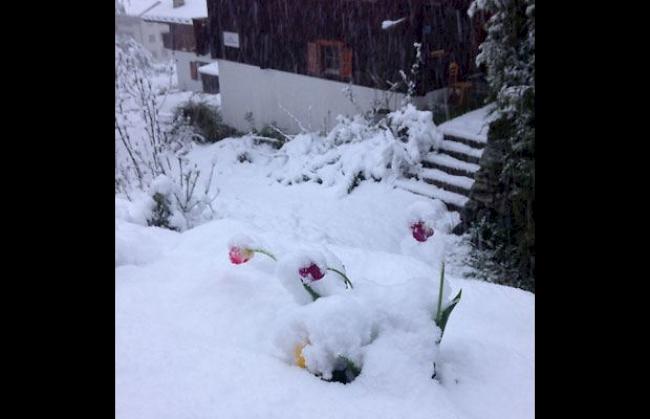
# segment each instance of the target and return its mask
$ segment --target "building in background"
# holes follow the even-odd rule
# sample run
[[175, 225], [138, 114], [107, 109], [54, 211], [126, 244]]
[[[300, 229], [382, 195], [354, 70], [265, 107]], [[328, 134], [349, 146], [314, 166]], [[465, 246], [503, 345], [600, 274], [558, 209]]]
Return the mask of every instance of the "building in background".
[[[218, 73], [215, 59], [211, 58], [209, 50], [207, 26], [208, 18], [206, 0], [161, 0], [153, 7], [143, 12], [141, 16], [144, 22], [166, 26], [166, 32], [162, 34], [162, 43], [165, 49], [173, 53], [176, 65], [178, 84], [178, 89], [190, 91], [209, 93], [217, 93], [219, 88]], [[202, 67], [207, 67], [204, 71], [198, 71]]]
[[258, 128], [274, 122], [291, 132], [299, 129], [296, 119], [310, 129], [331, 129], [338, 114], [354, 114], [372, 109], [391, 110], [399, 106], [408, 90], [400, 71], [409, 76], [412, 65], [416, 62], [414, 43], [421, 43], [421, 61], [413, 101], [420, 108], [448, 112], [450, 103], [466, 101], [479, 83], [480, 75], [474, 61], [481, 38], [481, 24], [472, 21], [466, 13], [471, 0], [263, 0], [207, 0], [209, 40], [211, 57], [218, 60], [223, 118], [226, 123], [243, 130], [250, 125], [245, 115], [252, 113]]
[[219, 93], [218, 66], [215, 59], [210, 58], [207, 34], [207, 9], [206, 0], [116, 0], [115, 31], [117, 35], [129, 36], [145, 47], [152, 55], [155, 62], [167, 61], [173, 58], [176, 66], [178, 85], [179, 90], [209, 93]]
[[168, 32], [168, 26], [164, 24], [149, 22], [142, 19], [141, 15], [161, 3], [161, 1], [147, 0], [116, 0], [115, 31], [117, 35], [128, 36], [132, 38], [140, 44], [151, 53], [153, 60], [159, 62], [171, 60], [171, 52], [163, 47], [163, 33]]

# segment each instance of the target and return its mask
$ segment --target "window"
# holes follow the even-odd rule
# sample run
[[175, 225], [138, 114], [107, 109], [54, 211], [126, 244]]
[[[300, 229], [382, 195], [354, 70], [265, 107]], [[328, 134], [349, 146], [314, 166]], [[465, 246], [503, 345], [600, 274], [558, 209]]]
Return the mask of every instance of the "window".
[[318, 40], [315, 42], [309, 42], [307, 50], [307, 74], [322, 77], [324, 76], [329, 78], [334, 77], [338, 79], [350, 79], [352, 76], [352, 64], [353, 54], [351, 49], [345, 46], [344, 42], [329, 40]]
[[340, 50], [339, 46], [330, 45], [326, 46], [321, 46], [322, 58], [322, 72], [327, 75], [331, 75], [338, 76], [340, 73]]
[[163, 47], [167, 49], [172, 50], [174, 49], [172, 36], [170, 32], [166, 32], [168, 33], [163, 33], [161, 34], [163, 45]]

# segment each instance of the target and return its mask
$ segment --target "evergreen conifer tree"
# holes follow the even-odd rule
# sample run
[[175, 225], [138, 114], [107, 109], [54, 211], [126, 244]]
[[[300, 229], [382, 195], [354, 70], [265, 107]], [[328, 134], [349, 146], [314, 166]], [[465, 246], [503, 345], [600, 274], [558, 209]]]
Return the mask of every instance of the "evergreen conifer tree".
[[534, 205], [535, 199], [535, 0], [475, 0], [469, 10], [470, 16], [479, 11], [491, 16], [486, 24], [487, 36], [477, 57], [477, 65], [485, 66], [490, 92], [489, 100], [496, 103], [496, 117], [490, 125], [487, 144], [463, 218], [465, 227], [469, 226], [473, 243], [475, 247], [474, 260], [484, 270], [488, 264], [497, 276], [497, 281], [534, 291], [535, 245]]

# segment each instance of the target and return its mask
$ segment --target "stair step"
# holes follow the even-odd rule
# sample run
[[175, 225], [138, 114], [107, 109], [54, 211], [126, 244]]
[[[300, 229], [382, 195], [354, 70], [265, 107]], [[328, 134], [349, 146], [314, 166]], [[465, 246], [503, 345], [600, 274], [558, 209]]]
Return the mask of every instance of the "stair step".
[[422, 180], [426, 183], [437, 187], [444, 190], [468, 197], [469, 198], [470, 191], [461, 187], [454, 185], [452, 185], [438, 179], [423, 178]]
[[429, 153], [422, 161], [424, 167], [436, 169], [443, 171], [452, 175], [461, 176], [473, 177], [474, 173], [479, 170], [480, 166], [476, 164], [462, 161], [443, 153]]
[[465, 154], [465, 155], [477, 158], [481, 157], [483, 153], [483, 149], [479, 149], [472, 147], [468, 146], [464, 144], [452, 141], [443, 140], [440, 147], [442, 150]]
[[480, 158], [472, 156], [454, 151], [448, 150], [444, 150], [443, 152], [448, 155], [458, 160], [477, 165], [479, 165]]
[[461, 137], [461, 136], [445, 133], [443, 132], [444, 140], [454, 142], [460, 143], [476, 149], [483, 150], [487, 144], [483, 141], [477, 141], [476, 139]]
[[[437, 153], [447, 154], [455, 159], [478, 166], [480, 158], [483, 153], [483, 149], [474, 148], [458, 142], [453, 141], [443, 140]], [[437, 152], [433, 150], [431, 154], [435, 154]]]
[[494, 103], [471, 111], [440, 124], [438, 127], [445, 135], [452, 136], [479, 143], [487, 143], [487, 136], [489, 129], [489, 124], [499, 115], [491, 112], [494, 110]]
[[435, 199], [439, 199], [445, 203], [449, 210], [461, 212], [463, 207], [468, 200], [468, 197], [452, 192], [448, 191], [430, 184], [412, 179], [402, 179], [395, 181], [395, 186], [413, 193]]
[[421, 170], [420, 177], [426, 180], [431, 180], [441, 182], [458, 188], [466, 191], [470, 190], [475, 180], [472, 177], [452, 175], [443, 171], [436, 169], [431, 169], [427, 168]]

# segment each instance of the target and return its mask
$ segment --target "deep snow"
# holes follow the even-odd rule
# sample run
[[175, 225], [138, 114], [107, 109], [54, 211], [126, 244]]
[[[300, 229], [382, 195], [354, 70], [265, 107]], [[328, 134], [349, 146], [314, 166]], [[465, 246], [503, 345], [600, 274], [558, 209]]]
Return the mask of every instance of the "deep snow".
[[[429, 278], [434, 289], [439, 271], [426, 246], [416, 246], [407, 229], [413, 203], [431, 201], [383, 183], [363, 182], [352, 194], [343, 196], [336, 189], [310, 182], [285, 186], [272, 179], [273, 158], [253, 155], [254, 163], [238, 163], [235, 139], [212, 145], [195, 147], [190, 157], [202, 167], [217, 162], [214, 184], [221, 190], [214, 207], [219, 218], [182, 233], [142, 226], [141, 209], [116, 197], [116, 410], [118, 418], [434, 418], [518, 419], [534, 417], [534, 295], [521, 290], [455, 277], [461, 267], [450, 266], [447, 277], [453, 296], [462, 287], [463, 297], [450, 319], [438, 354], [427, 344], [434, 336], [433, 326], [418, 315], [399, 316], [399, 309], [428, 303], [429, 295], [416, 285]], [[310, 247], [328, 250], [341, 261], [355, 286], [353, 296], [374, 295], [386, 305], [385, 311], [373, 311], [368, 299], [345, 303], [330, 299], [333, 309], [307, 314], [275, 275], [276, 263], [260, 254], [244, 265], [232, 265], [228, 258], [228, 241], [239, 233], [254, 237], [279, 256]], [[323, 381], [291, 363], [288, 353], [301, 329], [298, 323], [327, 340], [327, 329], [334, 335], [346, 317], [357, 324], [352, 330], [370, 330], [378, 324], [386, 327], [369, 345], [365, 337], [342, 343], [358, 349], [364, 366], [361, 375], [349, 385]], [[458, 247], [458, 240], [441, 232], [433, 237], [445, 242], [451, 259]], [[438, 380], [431, 380], [431, 360], [437, 355]]]
[[[337, 171], [319, 171], [324, 184], [286, 182], [313, 170], [319, 159], [338, 157], [341, 163], [331, 168], [349, 171], [365, 167], [367, 146], [354, 140], [341, 147], [339, 135], [363, 138], [364, 125], [352, 123], [341, 127], [335, 138], [299, 137], [281, 154], [265, 146], [251, 147], [251, 138], [228, 139], [214, 145], [194, 147], [187, 157], [207, 174], [213, 161], [216, 165], [211, 193], [219, 193], [214, 205], [216, 219], [181, 233], [145, 226], [150, 200], [136, 196], [132, 203], [116, 195], [115, 303], [116, 307], [116, 417], [121, 419], [176, 418], [424, 418], [525, 419], [534, 417], [534, 295], [521, 290], [460, 278], [469, 268], [462, 261], [468, 249], [458, 237], [446, 234], [459, 214], [442, 212], [433, 201], [394, 187], [395, 183], [364, 181], [348, 196]], [[313, 303], [288, 282], [306, 256], [347, 273], [355, 288], [347, 291], [336, 275], [329, 271], [315, 287], [326, 296]], [[326, 382], [293, 364], [295, 345], [309, 341], [303, 352], [310, 370], [328, 371], [335, 353], [341, 351], [363, 366], [360, 376], [348, 385]], [[440, 348], [435, 347], [438, 330], [430, 319], [438, 289], [439, 262], [445, 252], [447, 263], [446, 300], [462, 288], [462, 299], [450, 317]], [[161, 71], [153, 80], [160, 95], [161, 117], [168, 122], [175, 106], [192, 95], [174, 90], [174, 76]], [[279, 264], [260, 253], [241, 266], [229, 263], [229, 244], [245, 242], [249, 239], [279, 257]], [[417, 218], [427, 218], [436, 231], [426, 243], [417, 243], [410, 235], [409, 226]], [[478, 134], [478, 111], [453, 128]], [[144, 138], [136, 113], [132, 113], [132, 136]], [[450, 163], [472, 172], [478, 167], [450, 158]], [[219, 106], [219, 95], [203, 97]], [[442, 143], [441, 138], [422, 138], [418, 141]], [[414, 144], [406, 151], [417, 156], [419, 145]], [[437, 380], [430, 379], [435, 359]], [[116, 162], [123, 158], [117, 143]], [[243, 152], [251, 162], [239, 162]]]

